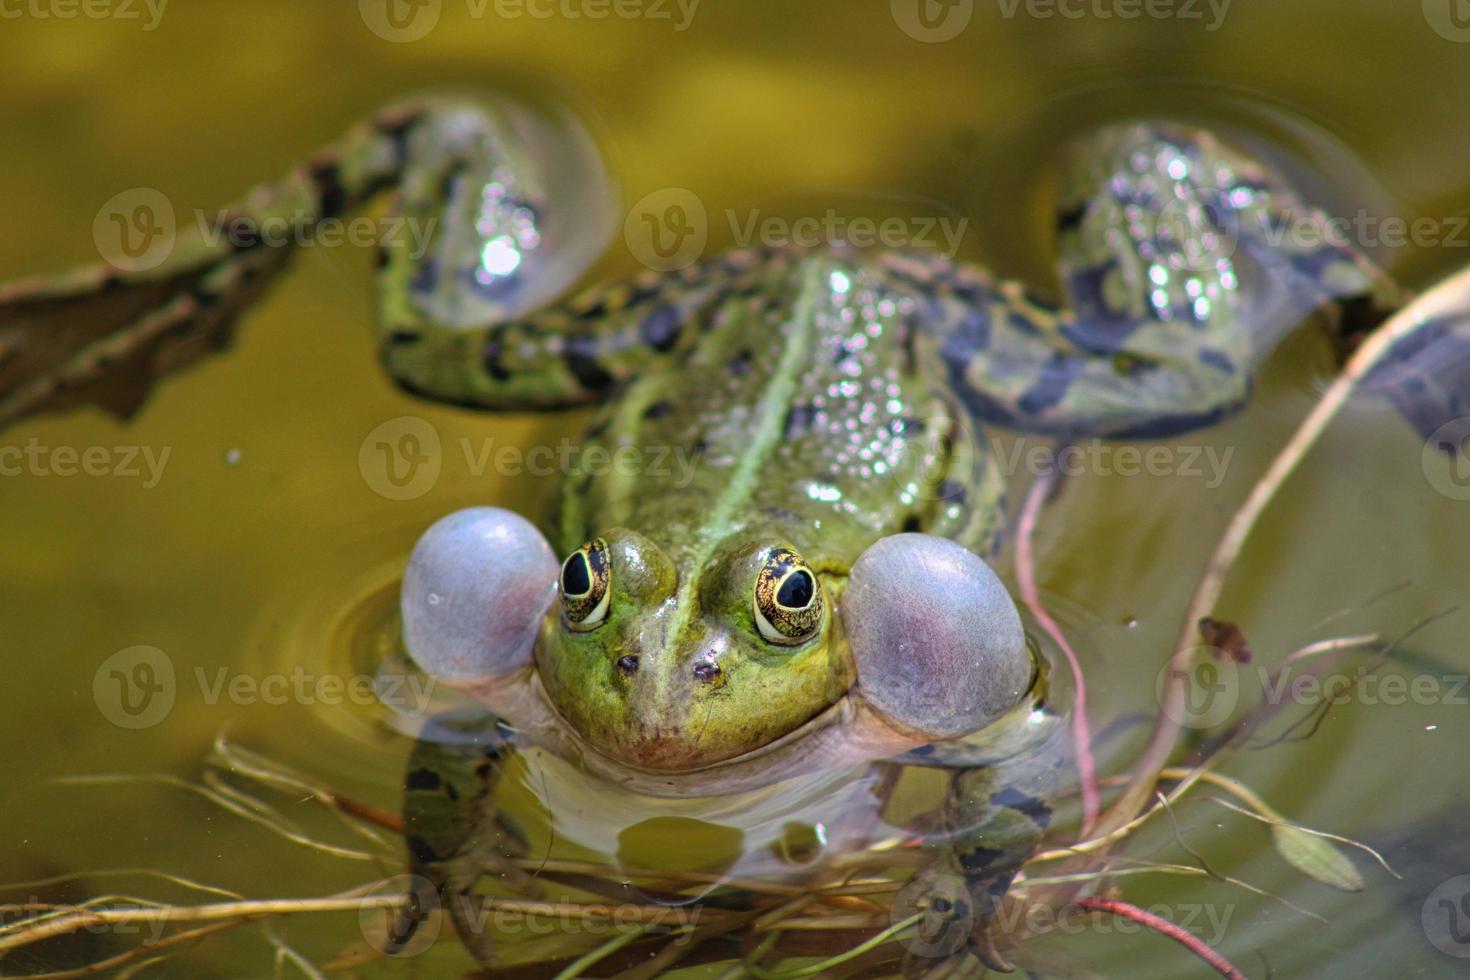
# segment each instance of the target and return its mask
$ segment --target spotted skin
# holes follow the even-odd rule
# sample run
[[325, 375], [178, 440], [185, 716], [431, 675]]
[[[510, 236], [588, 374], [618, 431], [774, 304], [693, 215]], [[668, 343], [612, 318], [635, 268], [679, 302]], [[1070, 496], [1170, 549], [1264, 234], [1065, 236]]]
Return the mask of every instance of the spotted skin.
[[1009, 973], [1010, 963], [999, 952], [990, 926], [1017, 873], [1036, 850], [1054, 817], [1051, 802], [1067, 783], [1064, 768], [1070, 760], [1062, 723], [1056, 723], [1047, 738], [1029, 751], [983, 764], [955, 770], [941, 813], [943, 826], [953, 840], [942, 853], [940, 866], [963, 880], [972, 908], [952, 910], [961, 922], [974, 923], [962, 953], [968, 953], [989, 969]]
[[483, 718], [440, 716], [433, 721], [435, 731], [416, 741], [409, 758], [404, 779], [403, 811], [410, 872], [429, 884], [433, 894], [421, 895], [415, 890], [389, 937], [401, 949], [412, 938], [428, 908], [442, 904], [463, 943], [482, 963], [493, 961], [493, 945], [473, 897], [476, 885], [499, 860], [524, 849], [524, 844], [496, 812], [495, 792], [514, 747], [514, 733], [501, 724], [486, 724]]
[[[583, 449], [675, 449], [698, 464], [568, 474], [550, 522], [563, 554], [604, 535], [615, 558], [631, 542], [648, 545], [644, 587], [686, 601], [727, 564], [733, 541], [771, 541], [802, 555], [836, 601], [858, 553], [886, 534], [925, 530], [992, 554], [1004, 534], [1004, 480], [981, 427], [992, 424], [1059, 436], [1162, 437], [1210, 424], [1243, 404], [1255, 366], [1302, 319], [1318, 319], [1346, 350], [1407, 298], [1361, 255], [1280, 231], [1292, 223], [1320, 230], [1327, 219], [1253, 159], [1199, 130], [1157, 123], [1109, 126], [1081, 142], [1064, 164], [1055, 224], [1061, 301], [970, 264], [916, 251], [866, 253], [834, 248], [741, 250], [706, 258], [673, 273], [647, 272], [558, 301], [534, 305], [534, 257], [543, 217], [558, 204], [516, 159], [519, 148], [472, 103], [434, 98], [389, 109], [281, 180], [227, 210], [246, 225], [277, 213], [338, 217], [389, 191], [389, 214], [443, 221], [423, 254], [386, 248], [380, 257], [378, 339], [386, 371], [409, 392], [444, 402], [503, 412], [599, 405]], [[95, 271], [0, 290], [0, 423], [91, 399], [131, 411], [147, 385], [112, 391], [109, 370], [120, 358], [150, 379], [228, 339], [232, 320], [284, 266], [291, 250], [246, 239], [184, 242], [158, 270], [130, 276]], [[854, 683], [839, 637], [780, 660], [738, 651], [719, 663], [699, 655], [700, 622], [687, 616], [667, 626], [662, 647], [608, 657], [605, 647], [548, 640], [539, 663], [543, 681], [590, 715], [579, 723], [627, 756], [648, 743], [622, 738], [651, 716], [675, 731], [696, 715], [735, 755], [772, 736], [752, 715], [794, 728]], [[950, 772], [937, 863], [966, 881], [975, 925], [963, 954], [1004, 970], [988, 928], [995, 907], [1047, 828], [1065, 754], [1054, 740], [1043, 751], [983, 758], [943, 744], [898, 760]], [[493, 725], [468, 738], [420, 741], [408, 766], [404, 805], [411, 864], [447, 899], [465, 942], [482, 962], [494, 962], [488, 938], [461, 914], [486, 865], [515, 842], [496, 818], [495, 786], [516, 745], [513, 732]], [[1433, 393], [1433, 407], [1463, 404], [1463, 378], [1444, 378], [1416, 347], [1380, 386], [1425, 425], [1432, 413], [1413, 396]], [[39, 365], [18, 354], [20, 340], [69, 319], [81, 322]], [[607, 692], [646, 691], [642, 716]], [[611, 615], [630, 617], [635, 597], [621, 593]]]
[[1030, 432], [1115, 437], [1164, 437], [1209, 425], [1245, 404], [1254, 368], [1285, 334], [1309, 317], [1319, 319], [1343, 346], [1380, 323], [1408, 297], [1363, 255], [1332, 245], [1326, 217], [1252, 160], [1201, 131], [1135, 124], [1103, 130], [1073, 149], [1066, 162], [1057, 226], [1058, 274], [1066, 302], [1058, 307], [1015, 281], [998, 281], [981, 269], [920, 254], [891, 258], [897, 274], [927, 295], [926, 326], [953, 387], [978, 419]]

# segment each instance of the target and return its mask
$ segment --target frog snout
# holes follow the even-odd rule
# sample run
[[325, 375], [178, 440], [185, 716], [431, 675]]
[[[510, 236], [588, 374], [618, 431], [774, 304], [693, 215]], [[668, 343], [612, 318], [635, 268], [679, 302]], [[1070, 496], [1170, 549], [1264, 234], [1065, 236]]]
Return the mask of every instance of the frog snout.
[[[690, 669], [690, 673], [694, 681], [700, 684], [712, 684], [721, 678], [722, 671], [714, 655], [707, 655], [695, 661]], [[643, 659], [636, 655], [625, 655], [615, 660], [615, 666], [622, 676], [630, 679], [638, 673]]]

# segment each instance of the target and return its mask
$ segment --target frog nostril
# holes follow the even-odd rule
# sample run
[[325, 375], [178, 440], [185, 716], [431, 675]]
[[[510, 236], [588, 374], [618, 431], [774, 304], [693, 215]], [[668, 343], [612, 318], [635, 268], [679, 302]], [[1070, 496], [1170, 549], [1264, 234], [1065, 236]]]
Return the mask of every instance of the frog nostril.
[[617, 668], [625, 675], [630, 676], [638, 671], [639, 663], [639, 657], [632, 655], [626, 655], [619, 658], [616, 662]]
[[695, 678], [702, 682], [708, 683], [713, 681], [720, 675], [721, 671], [717, 664], [709, 661], [702, 661], [693, 666], [693, 673]]

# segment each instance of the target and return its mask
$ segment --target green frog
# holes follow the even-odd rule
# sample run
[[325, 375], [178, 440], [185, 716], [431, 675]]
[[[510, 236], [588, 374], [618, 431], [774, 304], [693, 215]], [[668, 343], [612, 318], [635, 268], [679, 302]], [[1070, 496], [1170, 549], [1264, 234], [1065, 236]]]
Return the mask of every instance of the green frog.
[[[698, 459], [692, 471], [568, 474], [545, 534], [519, 514], [479, 507], [446, 517], [425, 534], [409, 563], [402, 594], [405, 645], [422, 667], [486, 705], [501, 722], [464, 764], [430, 740], [410, 765], [407, 811], [415, 863], [440, 891], [466, 895], [505, 834], [465, 835], [460, 814], [477, 806], [493, 813], [494, 786], [510, 752], [527, 743], [573, 760], [582, 772], [644, 799], [718, 797], [856, 765], [936, 766], [951, 774], [935, 862], [966, 887], [930, 903], [930, 915], [964, 923], [960, 940], [931, 947], [942, 956], [1007, 969], [988, 928], [999, 901], [1047, 827], [1066, 761], [1066, 741], [1046, 693], [1046, 666], [1027, 642], [1015, 605], [989, 565], [1005, 529], [1004, 476], [976, 431], [986, 423], [1063, 437], [1161, 437], [1208, 425], [1243, 404], [1254, 366], [1292, 324], [1318, 313], [1345, 339], [1370, 328], [1401, 300], [1391, 282], [1357, 253], [1324, 245], [1297, 250], [1272, 238], [1282, 221], [1326, 221], [1257, 161], [1200, 130], [1165, 124], [1122, 124], [1091, 135], [1065, 160], [1056, 226], [1063, 305], [979, 268], [927, 252], [772, 248], [731, 251], [670, 272], [652, 271], [519, 316], [443, 318], [464, 293], [514, 292], [520, 263], [484, 243], [509, 234], [498, 220], [422, 261], [391, 253], [381, 275], [383, 361], [397, 382], [420, 396], [497, 411], [599, 405], [583, 449], [678, 447]], [[403, 201], [408, 213], [472, 214], [483, 200], [533, 217], [555, 208], [510, 168], [443, 155]], [[452, 108], [424, 118], [429, 131], [471, 108]]]
[[[1054, 214], [1061, 302], [976, 266], [918, 249], [756, 248], [728, 252], [561, 298], [599, 255], [595, 154], [573, 121], [501, 100], [431, 98], [388, 109], [298, 170], [228, 211], [236, 226], [290, 211], [334, 219], [389, 191], [392, 213], [434, 227], [425, 249], [383, 248], [379, 276], [381, 360], [398, 385], [423, 398], [498, 412], [598, 406], [583, 447], [680, 450], [696, 462], [692, 469], [571, 473], [543, 524], [492, 506], [452, 513], [427, 530], [408, 563], [401, 594], [405, 647], [424, 670], [482, 703], [494, 715], [455, 743], [426, 737], [410, 759], [404, 808], [412, 866], [445, 898], [469, 895], [492, 855], [513, 847], [515, 835], [497, 818], [495, 787], [512, 753], [533, 745], [636, 800], [721, 798], [841, 769], [929, 766], [948, 774], [933, 862], [965, 887], [924, 906], [959, 938], [936, 953], [942, 961], [1007, 968], [991, 930], [995, 909], [1046, 829], [1068, 765], [1061, 713], [1048, 697], [1048, 672], [992, 562], [1006, 530], [1005, 477], [980, 428], [985, 425], [1068, 438], [1163, 438], [1211, 424], [1245, 402], [1254, 368], [1286, 332], [1310, 316], [1350, 344], [1404, 300], [1377, 267], [1331, 237], [1274, 233], [1328, 220], [1255, 156], [1193, 126], [1156, 122], [1115, 123], [1085, 137], [1062, 158]], [[108, 355], [150, 376], [215, 341], [282, 263], [283, 248], [250, 237], [181, 248], [157, 270], [79, 274], [48, 301], [111, 293], [117, 306], [43, 381], [8, 393], [0, 414], [98, 398]], [[488, 939], [457, 919], [475, 955], [494, 960]]]

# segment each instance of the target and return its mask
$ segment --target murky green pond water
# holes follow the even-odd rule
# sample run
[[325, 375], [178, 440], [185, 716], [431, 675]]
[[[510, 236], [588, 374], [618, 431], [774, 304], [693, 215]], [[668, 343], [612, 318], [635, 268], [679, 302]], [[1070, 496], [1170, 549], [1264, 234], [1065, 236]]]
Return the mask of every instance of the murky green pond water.
[[[437, 23], [419, 40], [388, 42], [352, 4], [190, 2], [87, 7], [1, 1], [0, 279], [96, 261], [92, 222], [105, 201], [127, 188], [156, 188], [180, 210], [216, 207], [286, 168], [382, 102], [428, 88], [551, 92], [590, 120], [630, 203], [667, 188], [688, 188], [709, 208], [713, 248], [735, 241], [725, 209], [774, 215], [932, 213], [968, 218], [960, 255], [1047, 283], [1045, 172], [1053, 148], [1084, 125], [1125, 114], [1175, 114], [1256, 133], [1330, 175], [1320, 196], [1339, 213], [1435, 219], [1435, 239], [1374, 252], [1405, 283], [1418, 287], [1470, 261], [1470, 235], [1457, 220], [1470, 202], [1470, 27], [1445, 3], [1175, 2], [1172, 16], [1127, 16], [1130, 4], [960, 3], [951, 16], [970, 19], [949, 41], [918, 40], [959, 21], [911, 21], [904, 4], [846, 0], [642, 5], [647, 16], [592, 18], [593, 3], [501, 6], [442, 0]], [[103, 877], [103, 869], [156, 868], [257, 898], [318, 896], [400, 870], [305, 849], [156, 776], [196, 779], [218, 735], [300, 770], [357, 799], [395, 811], [409, 740], [358, 680], [374, 672], [393, 587], [416, 536], [441, 514], [479, 502], [537, 511], [553, 485], [545, 476], [500, 476], [475, 464], [488, 441], [527, 449], [576, 434], [583, 417], [486, 417], [414, 401], [396, 390], [374, 363], [369, 249], [314, 247], [242, 326], [234, 350], [167, 383], [128, 425], [88, 410], [28, 422], [0, 436], [44, 461], [0, 477], [0, 654], [12, 677], [0, 692], [0, 883], [77, 876], [0, 894], [0, 902], [73, 901], [117, 890], [194, 903], [202, 896], [158, 880]], [[1419, 437], [1380, 404], [1353, 402], [1269, 510], [1232, 576], [1217, 614], [1241, 623], [1262, 666], [1315, 639], [1376, 632], [1392, 638], [1446, 609], [1375, 672], [1405, 685], [1355, 683], [1342, 702], [1277, 744], [1234, 754], [1224, 766], [1294, 821], [1374, 844], [1405, 877], [1397, 881], [1355, 852], [1367, 889], [1350, 895], [1311, 881], [1282, 863], [1261, 826], [1204, 801], [1177, 810], [1178, 830], [1215, 868], [1285, 902], [1217, 881], [1148, 875], [1121, 879], [1123, 897], [1190, 926], [1253, 977], [1456, 976], [1470, 968], [1470, 948], [1423, 925], [1470, 888], [1434, 889], [1470, 869], [1463, 750], [1470, 738], [1466, 601], [1470, 506], [1447, 471], [1425, 471]], [[1087, 472], [1073, 479], [1041, 524], [1041, 584], [1085, 660], [1105, 773], [1122, 770], [1143, 740], [1157, 673], [1217, 533], [1331, 376], [1327, 346], [1305, 334], [1284, 344], [1248, 411], [1187, 442], [1201, 457], [1198, 476]], [[1095, 923], [1044, 935], [1024, 964], [1044, 976], [1205, 976], [1208, 969], [1158, 935]], [[444, 446], [441, 472], [418, 497], [392, 500], [359, 457], [374, 429], [407, 414], [426, 421]], [[141, 976], [272, 976], [276, 952], [253, 925], [199, 940]], [[110, 693], [105, 661], [134, 646], [155, 647], [174, 672], [170, 702], [142, 720]], [[3, 976], [63, 969], [126, 948], [126, 937], [98, 930], [79, 943], [48, 942], [0, 958]], [[321, 965], [359, 937], [355, 914], [296, 916], [277, 927], [294, 948]], [[420, 957], [352, 966], [360, 976], [438, 976], [468, 972], [472, 961], [448, 939]], [[351, 843], [338, 820], [285, 794], [272, 801], [311, 834]], [[698, 851], [701, 830], [667, 826], [627, 853]], [[1137, 857], [1190, 862], [1161, 823], [1129, 850]], [[58, 776], [139, 773], [131, 782], [75, 786]], [[599, 271], [624, 274], [635, 264], [620, 241]], [[94, 446], [100, 475], [61, 475]], [[1243, 700], [1260, 689], [1254, 666], [1242, 675]], [[535, 842], [537, 804], [518, 801]]]

